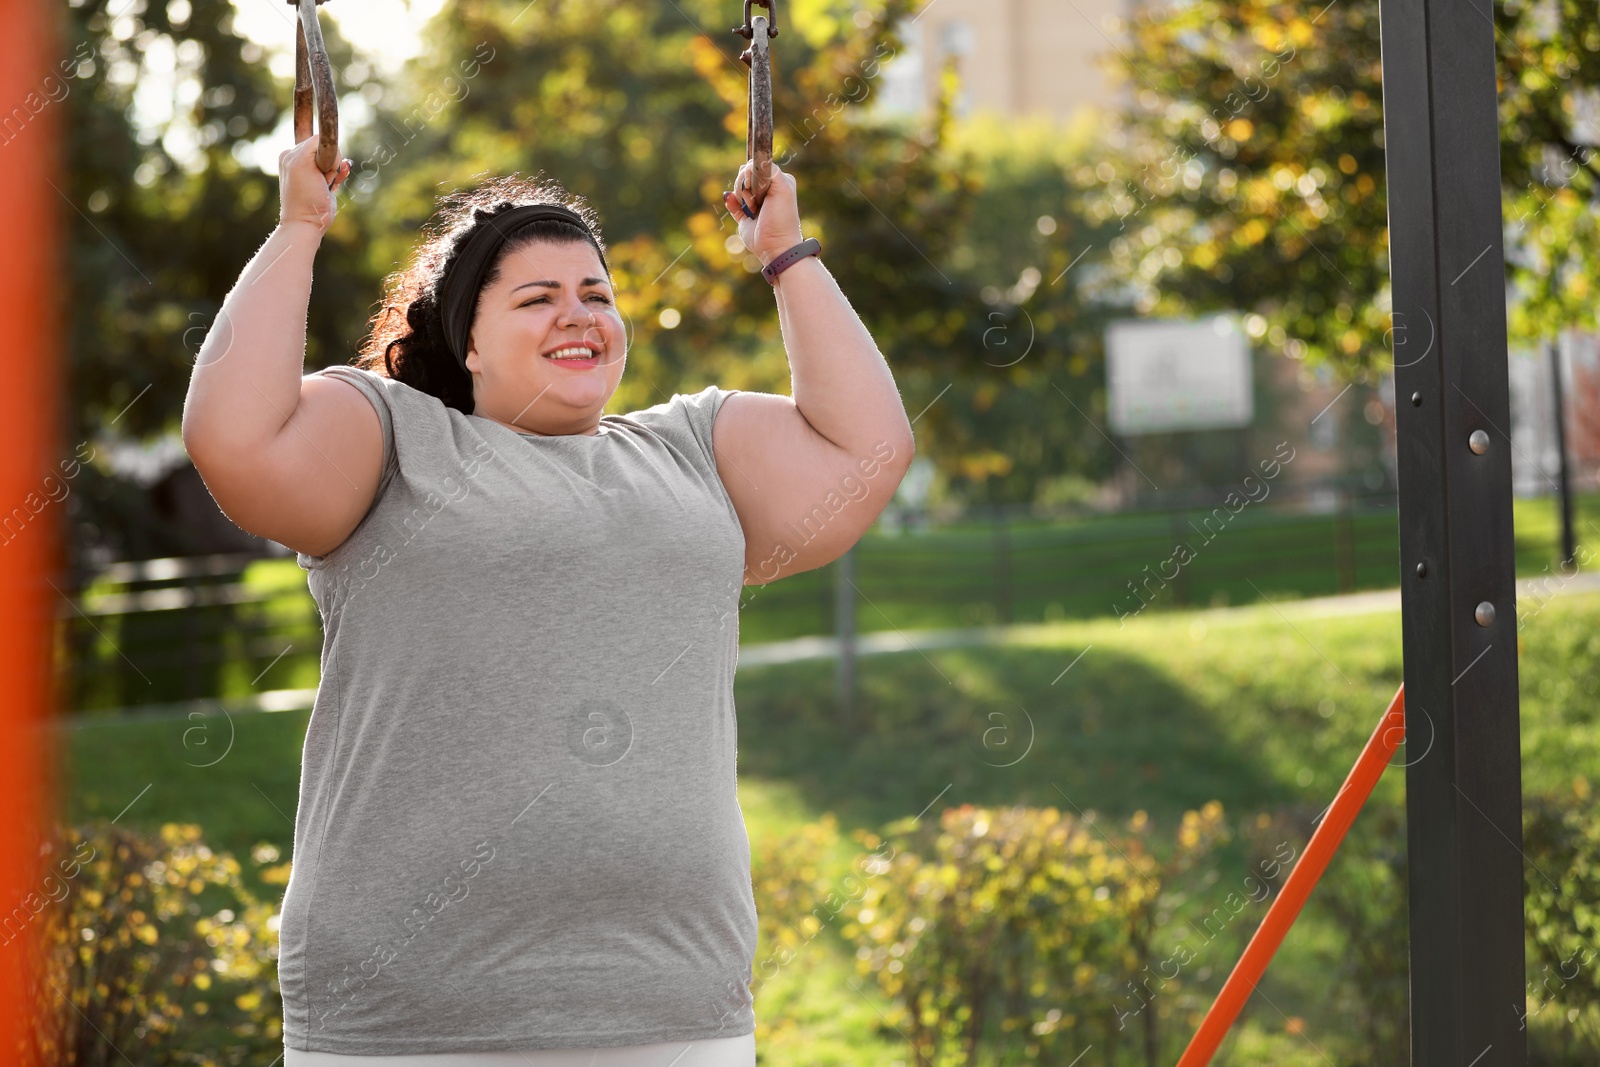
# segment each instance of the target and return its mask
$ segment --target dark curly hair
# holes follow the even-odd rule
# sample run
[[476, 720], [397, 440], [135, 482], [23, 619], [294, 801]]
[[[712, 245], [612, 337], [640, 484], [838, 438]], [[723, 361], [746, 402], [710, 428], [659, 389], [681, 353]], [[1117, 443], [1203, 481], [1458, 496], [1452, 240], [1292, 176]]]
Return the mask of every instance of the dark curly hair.
[[504, 258], [532, 241], [585, 242], [596, 248], [605, 264], [605, 250], [596, 212], [581, 198], [570, 193], [554, 179], [528, 178], [514, 174], [495, 177], [468, 190], [452, 192], [441, 198], [434, 215], [422, 227], [423, 240], [413, 253], [411, 263], [385, 278], [382, 306], [371, 318], [369, 332], [359, 347], [355, 365], [396, 380], [439, 398], [445, 405], [472, 415], [475, 405], [470, 374], [457, 363], [446, 342], [437, 296], [438, 282], [474, 231], [512, 208], [530, 204], [555, 203], [576, 212], [591, 228], [593, 237], [569, 222], [556, 219], [540, 219], [517, 229], [484, 279], [484, 289], [496, 283]]

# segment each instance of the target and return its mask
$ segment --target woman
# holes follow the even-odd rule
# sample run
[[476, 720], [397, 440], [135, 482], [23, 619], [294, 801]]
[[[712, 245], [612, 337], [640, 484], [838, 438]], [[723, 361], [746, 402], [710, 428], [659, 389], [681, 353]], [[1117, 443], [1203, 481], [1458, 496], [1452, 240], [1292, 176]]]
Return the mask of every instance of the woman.
[[771, 277], [792, 374], [792, 397], [710, 387], [625, 415], [602, 415], [626, 366], [625, 334], [593, 213], [554, 186], [506, 178], [449, 199], [410, 267], [394, 274], [359, 363], [301, 376], [312, 261], [351, 163], [320, 173], [309, 138], [280, 156], [281, 220], [227, 298], [193, 372], [183, 419], [184, 444], [220, 506], [241, 527], [295, 549], [323, 618], [322, 678], [305, 741], [292, 873], [283, 904], [279, 974], [284, 1006], [285, 1066], [754, 1065], [751, 975], [756, 935], [747, 839], [736, 795], [736, 727], [732, 695], [740, 587], [827, 564], [854, 543], [891, 497], [912, 458], [912, 431], [885, 360], [820, 259], [801, 243], [795, 180], [778, 169], [759, 215], [744, 200], [749, 164], [725, 200], [747, 249], [782, 272]]

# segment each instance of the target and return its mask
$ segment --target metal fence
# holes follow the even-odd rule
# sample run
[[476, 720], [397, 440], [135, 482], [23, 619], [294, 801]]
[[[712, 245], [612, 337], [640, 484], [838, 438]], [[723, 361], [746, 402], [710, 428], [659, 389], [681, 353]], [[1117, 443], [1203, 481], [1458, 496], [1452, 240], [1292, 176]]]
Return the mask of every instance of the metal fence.
[[[998, 514], [982, 522], [891, 537], [873, 534], [854, 548], [858, 628], [862, 631], [983, 625], [1120, 615], [1178, 607], [1223, 605], [1390, 587], [1398, 583], [1398, 532], [1391, 498], [1346, 502], [1329, 513], [1199, 508], [1116, 516], [1068, 524], [1021, 521]], [[750, 642], [834, 632], [836, 614], [833, 567], [789, 577], [767, 587], [747, 586], [741, 613], [741, 636]]]
[[[854, 596], [858, 633], [1123, 615], [1175, 607], [1235, 604], [1394, 586], [1398, 575], [1398, 535], [1392, 499], [1349, 503], [1325, 514], [1224, 507], [1119, 515], [1068, 523], [1023, 520], [1002, 516], [891, 536], [873, 530], [857, 544], [851, 582], [835, 581], [838, 563], [763, 586], [746, 586], [740, 613], [741, 641], [755, 643], [835, 632], [840, 616], [839, 587]], [[58, 613], [58, 707], [81, 710], [137, 707], [316, 687], [321, 639], [319, 616], [294, 559], [230, 555], [119, 563], [72, 586]]]
[[[274, 560], [245, 553], [116, 563], [98, 573], [61, 585], [68, 598], [56, 611], [56, 707], [77, 710], [154, 705], [317, 683], [321, 638], [319, 616], [294, 560]], [[247, 580], [247, 572], [265, 565], [268, 569], [259, 580]], [[285, 563], [300, 576], [297, 586], [281, 565]]]

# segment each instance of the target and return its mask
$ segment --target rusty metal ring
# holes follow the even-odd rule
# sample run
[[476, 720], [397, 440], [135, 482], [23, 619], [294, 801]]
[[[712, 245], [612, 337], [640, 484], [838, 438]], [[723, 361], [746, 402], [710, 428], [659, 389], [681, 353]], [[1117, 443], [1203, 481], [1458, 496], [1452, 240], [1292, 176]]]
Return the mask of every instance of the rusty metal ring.
[[320, 135], [316, 156], [317, 167], [326, 174], [334, 174], [339, 166], [337, 97], [330, 63], [318, 21], [317, 6], [326, 0], [287, 0], [298, 12], [296, 40], [296, 78], [293, 102], [295, 143], [303, 141], [313, 133], [313, 109], [317, 116]]
[[776, 0], [744, 0], [743, 9], [744, 22], [742, 26], [734, 27], [733, 32], [742, 36], [748, 40], [753, 39], [754, 33], [751, 12], [752, 5], [765, 7], [770, 15], [766, 36], [770, 38], [778, 35], [778, 25], [776, 5]]
[[748, 123], [746, 156], [751, 165], [751, 210], [758, 210], [770, 187], [773, 131], [773, 115], [771, 65], [769, 38], [776, 36], [776, 29], [770, 27], [767, 19], [759, 14], [751, 18], [750, 9], [752, 3], [768, 7], [776, 18], [775, 0], [745, 0], [746, 27], [736, 27], [733, 32], [750, 38], [750, 44], [740, 57], [750, 69], [748, 102]]

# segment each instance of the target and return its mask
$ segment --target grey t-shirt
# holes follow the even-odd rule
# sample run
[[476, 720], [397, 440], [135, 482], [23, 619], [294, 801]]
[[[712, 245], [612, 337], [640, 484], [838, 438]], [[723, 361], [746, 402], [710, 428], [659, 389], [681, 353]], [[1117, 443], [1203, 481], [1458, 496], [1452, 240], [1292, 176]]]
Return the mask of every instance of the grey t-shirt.
[[648, 1044], [751, 1034], [755, 1021], [749, 989], [757, 931], [748, 840], [736, 794], [736, 723], [733, 697], [745, 540], [712, 455], [712, 422], [728, 391], [713, 386], [631, 414], [602, 416], [598, 434], [539, 437], [448, 408], [433, 396], [369, 371], [343, 365], [317, 372], [355, 384], [372, 402], [384, 430], [384, 474], [373, 506], [346, 542], [322, 557], [298, 556], [323, 619], [322, 677], [305, 741], [291, 876], [282, 905], [279, 970], [288, 1047], [364, 1055]]

